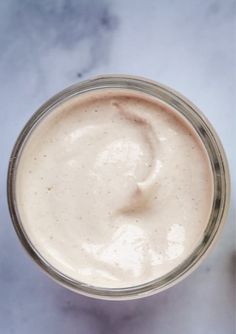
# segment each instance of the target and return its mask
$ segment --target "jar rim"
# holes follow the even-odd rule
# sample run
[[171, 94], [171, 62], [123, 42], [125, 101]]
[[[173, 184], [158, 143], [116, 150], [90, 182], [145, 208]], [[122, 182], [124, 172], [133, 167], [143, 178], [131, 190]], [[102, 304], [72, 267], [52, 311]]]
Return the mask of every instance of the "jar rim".
[[[38, 109], [28, 121], [18, 137], [11, 154], [8, 170], [7, 187], [8, 204], [11, 217], [15, 230], [23, 246], [36, 263], [57, 282], [74, 291], [94, 298], [120, 300], [138, 298], [150, 295], [164, 290], [175, 284], [193, 271], [205, 257], [212, 246], [223, 227], [228, 212], [230, 193], [230, 179], [228, 165], [225, 153], [219, 138], [212, 126], [205, 116], [200, 112], [198, 108], [187, 99], [179, 93], [168, 87], [151, 80], [141, 77], [126, 75], [105, 75], [95, 77], [85, 81], [70, 86], [52, 97]], [[133, 91], [137, 91], [148, 94], [157, 98], [176, 110], [191, 124], [198, 134], [207, 152], [211, 165], [213, 176], [214, 190], [212, 208], [209, 220], [201, 240], [189, 256], [176, 267], [166, 274], [158, 278], [148, 282], [134, 286], [121, 288], [108, 288], [92, 286], [82, 282], [78, 281], [67, 276], [55, 268], [47, 261], [43, 257], [31, 242], [25, 231], [18, 212], [16, 200], [16, 186], [15, 182], [18, 163], [20, 159], [22, 151], [27, 140], [41, 119], [52, 111], [57, 105], [74, 96], [90, 91], [108, 88], [130, 89]]]

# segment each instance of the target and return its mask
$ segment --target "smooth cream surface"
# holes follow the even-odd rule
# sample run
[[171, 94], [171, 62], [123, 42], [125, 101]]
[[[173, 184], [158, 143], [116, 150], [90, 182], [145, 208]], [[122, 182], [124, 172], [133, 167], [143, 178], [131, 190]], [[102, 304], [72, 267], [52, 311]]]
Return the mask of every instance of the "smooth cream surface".
[[154, 98], [128, 90], [103, 90], [92, 93], [87, 93], [70, 99], [59, 106], [46, 116], [32, 133], [24, 148], [19, 162], [16, 181], [16, 194], [19, 213], [26, 233], [36, 249], [51, 265], [66, 275], [75, 279], [95, 286], [108, 287], [126, 287], [147, 282], [169, 272], [189, 256], [200, 240], [206, 227], [211, 209], [213, 188], [211, 168], [204, 147], [192, 128], [178, 113]]

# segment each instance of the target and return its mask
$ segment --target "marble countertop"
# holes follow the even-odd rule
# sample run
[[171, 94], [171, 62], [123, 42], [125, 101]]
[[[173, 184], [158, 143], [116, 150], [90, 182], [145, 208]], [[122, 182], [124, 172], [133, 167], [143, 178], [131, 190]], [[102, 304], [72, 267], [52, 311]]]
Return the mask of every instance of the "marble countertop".
[[0, 173], [0, 333], [69, 334], [152, 334], [156, 333], [169, 334], [187, 333], [192, 334], [232, 334], [236, 332], [235, 316], [236, 300], [235, 294], [236, 288], [235, 268], [236, 264], [235, 239], [235, 201], [231, 206], [228, 220], [221, 237], [212, 253], [192, 275], [174, 287], [157, 295], [139, 300], [120, 302], [99, 301], [77, 295], [56, 284], [33, 263], [21, 246], [12, 227], [7, 207], [6, 194], [6, 174], [9, 155], [17, 135], [28, 118], [49, 97], [66, 86], [94, 75], [106, 73], [124, 73], [145, 76], [166, 84], [181, 92], [196, 104], [208, 117], [221, 137], [228, 157], [232, 176], [232, 187], [236, 186], [235, 136], [236, 114], [234, 103], [236, 88], [236, 28], [235, 1], [205, 0], [162, 1], [86, 0], [35, 1], [31, 0], [1, 0], [0, 5], [0, 102], [0, 150], [1, 154]]

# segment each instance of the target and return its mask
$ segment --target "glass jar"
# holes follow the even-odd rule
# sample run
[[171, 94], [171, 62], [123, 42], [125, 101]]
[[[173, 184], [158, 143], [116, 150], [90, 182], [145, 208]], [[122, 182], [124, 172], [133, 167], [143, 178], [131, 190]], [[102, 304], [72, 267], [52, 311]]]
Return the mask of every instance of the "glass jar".
[[[143, 78], [130, 76], [118, 75], [109, 75], [94, 78], [71, 86], [53, 97], [42, 106], [36, 112], [27, 123], [18, 137], [11, 156], [9, 165], [7, 186], [8, 192], [8, 200], [9, 208], [14, 227], [19, 238], [24, 247], [32, 258], [54, 279], [59, 283], [76, 292], [97, 298], [123, 300], [142, 297], [159, 292], [177, 283], [194, 270], [204, 258], [216, 240], [225, 222], [229, 204], [230, 188], [229, 172], [226, 157], [223, 148], [217, 135], [210, 123], [202, 113], [189, 101], [177, 92], [158, 83]], [[173, 108], [179, 113], [187, 119], [198, 134], [207, 151], [211, 165], [213, 176], [214, 189], [212, 209], [208, 223], [200, 242], [194, 250], [181, 264], [165, 275], [159, 278], [140, 285], [124, 288], [104, 288], [88, 285], [68, 277], [48, 263], [41, 255], [31, 242], [24, 229], [24, 227], [19, 215], [16, 200], [16, 177], [17, 167], [22, 151], [27, 140], [32, 132], [42, 119], [50, 113], [57, 105], [74, 96], [90, 91], [103, 89], [106, 88], [119, 88], [141, 92], [148, 94], [157, 98]]]

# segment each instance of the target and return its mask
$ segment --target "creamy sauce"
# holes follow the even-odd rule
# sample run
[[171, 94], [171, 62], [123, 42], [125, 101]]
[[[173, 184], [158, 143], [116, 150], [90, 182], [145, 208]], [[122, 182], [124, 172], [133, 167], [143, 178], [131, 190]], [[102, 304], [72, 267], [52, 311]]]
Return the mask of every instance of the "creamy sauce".
[[159, 277], [172, 270], [190, 255], [201, 239], [207, 224], [212, 204], [213, 185], [211, 168], [204, 147], [197, 135], [191, 127], [177, 112], [158, 100], [147, 95], [126, 90], [104, 90], [88, 93], [70, 99], [57, 107], [41, 121], [28, 140], [22, 154], [17, 171], [16, 190], [18, 209], [25, 230], [34, 247], [53, 266], [67, 276], [94, 286], [109, 287], [127, 287], [143, 283]]

